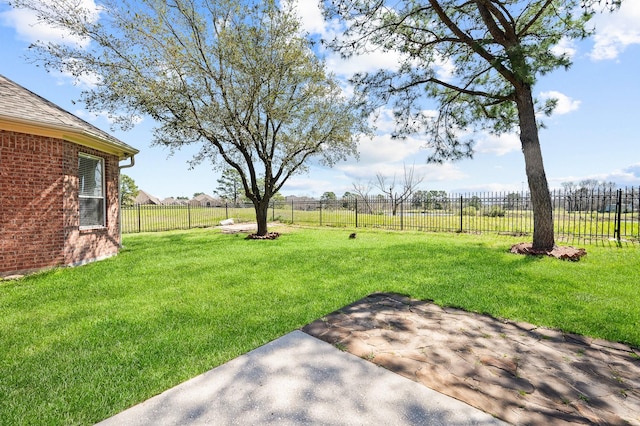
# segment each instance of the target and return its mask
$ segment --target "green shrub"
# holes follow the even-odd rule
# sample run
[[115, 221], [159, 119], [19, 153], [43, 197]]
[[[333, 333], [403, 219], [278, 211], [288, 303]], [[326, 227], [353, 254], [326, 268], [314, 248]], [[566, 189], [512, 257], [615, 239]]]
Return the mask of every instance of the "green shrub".
[[477, 216], [477, 208], [473, 206], [469, 206], [462, 209], [462, 215], [467, 216]]
[[499, 206], [492, 206], [491, 209], [487, 210], [484, 211], [483, 215], [489, 217], [504, 217], [505, 215], [505, 210]]

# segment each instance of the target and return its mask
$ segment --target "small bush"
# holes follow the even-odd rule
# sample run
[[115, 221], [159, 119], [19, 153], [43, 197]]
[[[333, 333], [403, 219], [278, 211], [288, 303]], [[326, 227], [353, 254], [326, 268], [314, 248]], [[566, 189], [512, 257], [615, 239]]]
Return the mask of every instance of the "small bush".
[[477, 216], [477, 208], [473, 206], [469, 206], [462, 209], [462, 215], [467, 216]]
[[505, 215], [505, 210], [499, 206], [492, 206], [491, 209], [487, 210], [483, 213], [484, 216], [491, 217], [504, 217]]

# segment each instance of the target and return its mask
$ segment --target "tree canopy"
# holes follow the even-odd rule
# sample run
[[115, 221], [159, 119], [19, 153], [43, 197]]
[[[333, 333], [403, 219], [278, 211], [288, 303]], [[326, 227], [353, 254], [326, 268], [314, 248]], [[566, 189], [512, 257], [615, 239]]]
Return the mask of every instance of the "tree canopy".
[[235, 205], [241, 201], [241, 189], [243, 188], [241, 176], [234, 168], [225, 168], [217, 181], [218, 185], [214, 192], [216, 194], [225, 200], [232, 201]]
[[239, 173], [245, 195], [255, 205], [259, 236], [267, 233], [267, 211], [269, 200], [292, 175], [303, 171], [312, 156], [328, 166], [356, 154], [356, 140], [359, 134], [367, 131], [366, 122], [361, 115], [360, 103], [354, 98], [347, 99], [336, 79], [327, 74], [324, 63], [316, 57], [307, 38], [302, 35], [294, 9], [289, 2], [264, 1], [214, 0], [104, 0], [98, 11], [86, 9], [80, 2], [41, 2], [37, 0], [14, 0], [11, 5], [35, 10], [40, 20], [50, 25], [67, 30], [75, 40], [86, 40], [81, 43], [38, 43], [34, 54], [50, 69], [60, 70], [76, 76], [91, 75], [100, 83], [83, 94], [83, 100], [91, 111], [109, 111], [124, 128], [131, 126], [139, 115], [152, 117], [157, 124], [154, 134], [155, 143], [175, 150], [191, 144], [201, 147], [193, 162], [210, 161], [221, 168], [230, 167]]
[[125, 174], [120, 174], [120, 194], [122, 207], [123, 206], [129, 207], [135, 205], [135, 199], [139, 193], [139, 189], [135, 183], [134, 179]]
[[[396, 120], [395, 136], [400, 137], [419, 132], [426, 133], [432, 153], [428, 161], [439, 162], [473, 156], [474, 141], [468, 132], [482, 130], [497, 134], [517, 130], [520, 136], [534, 212], [534, 228], [533, 245], [535, 249], [548, 250], [554, 246], [552, 208], [539, 140], [537, 114], [541, 112], [550, 113], [555, 105], [554, 99], [542, 106], [534, 99], [532, 89], [539, 77], [556, 69], [570, 67], [570, 57], [556, 47], [561, 40], [582, 38], [591, 34], [587, 24], [600, 1], [594, 0], [411, 0], [389, 2], [382, 0], [333, 0], [323, 2], [326, 18], [344, 24], [344, 34], [330, 42], [330, 46], [346, 57], [374, 50], [397, 53], [401, 59], [397, 69], [354, 75], [353, 82], [368, 94], [373, 109], [388, 104], [393, 108]], [[439, 107], [436, 113], [425, 111], [425, 98], [433, 99]], [[614, 0], [605, 6], [612, 8], [620, 3]]]

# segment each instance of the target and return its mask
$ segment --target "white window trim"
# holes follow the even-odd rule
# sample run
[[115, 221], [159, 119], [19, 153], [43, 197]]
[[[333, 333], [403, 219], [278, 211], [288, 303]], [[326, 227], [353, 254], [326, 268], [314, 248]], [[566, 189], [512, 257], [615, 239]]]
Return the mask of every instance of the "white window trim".
[[[102, 211], [103, 223], [100, 225], [95, 225], [83, 226], [79, 224], [79, 230], [103, 229], [107, 227], [106, 206], [107, 203], [106, 198], [106, 183], [105, 162], [104, 158], [92, 155], [86, 153], [80, 152], [77, 157], [82, 157], [91, 159], [99, 161], [101, 165], [102, 178], [101, 182], [102, 188], [102, 197], [94, 197], [80, 196], [80, 189], [78, 186], [78, 201], [81, 198], [88, 198], [101, 199], [103, 200], [102, 207], [103, 213]], [[78, 179], [80, 176], [80, 171], [78, 168]], [[78, 213], [80, 208], [80, 203], [78, 203]]]

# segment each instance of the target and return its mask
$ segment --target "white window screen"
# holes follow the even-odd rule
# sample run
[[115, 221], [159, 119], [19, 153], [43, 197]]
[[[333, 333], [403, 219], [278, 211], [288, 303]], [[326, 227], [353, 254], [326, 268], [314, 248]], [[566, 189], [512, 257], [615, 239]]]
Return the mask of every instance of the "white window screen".
[[79, 199], [80, 227], [90, 227], [105, 226], [105, 211], [103, 161], [101, 158], [80, 154], [79, 157]]

